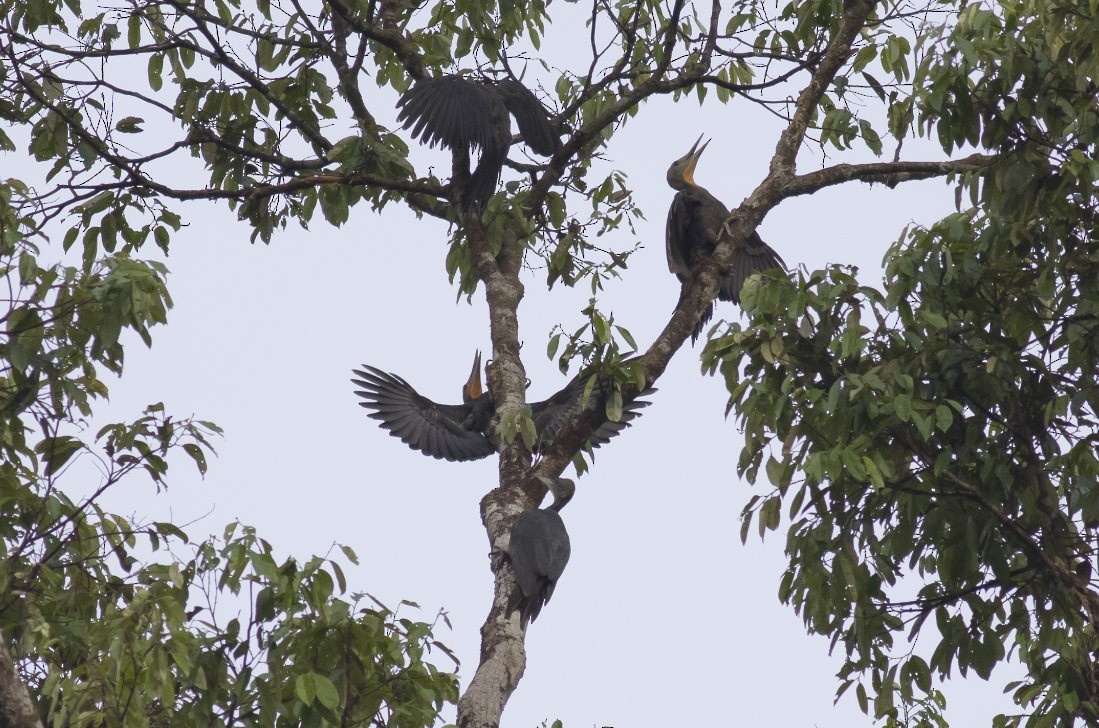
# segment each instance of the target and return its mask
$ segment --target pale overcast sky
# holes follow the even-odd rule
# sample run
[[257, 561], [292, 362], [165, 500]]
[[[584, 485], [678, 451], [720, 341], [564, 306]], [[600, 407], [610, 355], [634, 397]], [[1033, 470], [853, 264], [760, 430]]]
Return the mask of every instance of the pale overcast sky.
[[[391, 606], [406, 598], [423, 606], [409, 617], [430, 621], [438, 609], [446, 609], [454, 631], [440, 624], [435, 634], [460, 656], [463, 687], [476, 669], [480, 628], [492, 598], [487, 543], [477, 503], [496, 482], [496, 461], [450, 464], [413, 452], [366, 417], [349, 381], [351, 369], [365, 362], [398, 374], [436, 402], [457, 402], [475, 350], [490, 351], [483, 295], [458, 303], [445, 274], [446, 228], [436, 220], [418, 220], [394, 204], [379, 217], [360, 205], [346, 226], [335, 230], [318, 217], [308, 231], [289, 229], [268, 246], [249, 244], [250, 230], [223, 207], [197, 205], [182, 210], [189, 226], [173, 238], [169, 284], [176, 306], [150, 351], [131, 343], [124, 379], [115, 384], [102, 420], [137, 417], [145, 404], [163, 400], [171, 413], [213, 420], [226, 430], [204, 481], [181, 462], [165, 495], [135, 481], [110, 495], [110, 508], [189, 523], [192, 534], [217, 533], [234, 518], [256, 527], [282, 557], [326, 553], [334, 541], [353, 547], [362, 563], [347, 570], [352, 590], [368, 592]], [[738, 541], [741, 505], [769, 485], [750, 486], [735, 475], [741, 439], [735, 422], [723, 419], [726, 395], [722, 382], [699, 375], [698, 347], [677, 354], [644, 415], [631, 429], [600, 451], [563, 516], [572, 537], [572, 558], [552, 600], [528, 632], [528, 672], [504, 714], [504, 725], [529, 727], [560, 717], [567, 728], [736, 725], [844, 727], [873, 725], [858, 711], [853, 690], [833, 707], [840, 656], [829, 657], [827, 638], [807, 636], [799, 618], [777, 598], [786, 523], [766, 541]], [[611, 142], [606, 155], [626, 173], [648, 218], [635, 236], [621, 230], [607, 242], [622, 250], [639, 240], [645, 248], [632, 257], [626, 279], [611, 284], [600, 304], [646, 348], [665, 323], [680, 290], [664, 259], [664, 218], [673, 194], [664, 181], [666, 168], [702, 133], [713, 137], [695, 179], [732, 206], [761, 181], [780, 129], [776, 120], [751, 103], [697, 105], [693, 98], [674, 106], [668, 98], [649, 104]], [[881, 257], [907, 223], [930, 223], [953, 209], [953, 193], [942, 183], [926, 182], [891, 189], [852, 185], [784, 203], [765, 220], [759, 232], [792, 265], [812, 270], [835, 262], [859, 265], [864, 283], [879, 284]], [[543, 399], [567, 382], [543, 353], [553, 324], [578, 327], [589, 289], [546, 292], [541, 275], [528, 275], [520, 323], [532, 399]], [[947, 683], [948, 717], [956, 726], [982, 724], [1009, 704], [996, 686], [1007, 679], [998, 671], [991, 686], [975, 678]], [[577, 28], [559, 26], [548, 34], [543, 48], [568, 53]], [[448, 168], [449, 154], [424, 149], [414, 156], [419, 170]], [[907, 145], [916, 158], [938, 158], [935, 148]], [[739, 316], [733, 304], [721, 303], [714, 320]], [[803, 171], [821, 163], [808, 151], [800, 158]], [[583, 54], [573, 70], [587, 69]]]

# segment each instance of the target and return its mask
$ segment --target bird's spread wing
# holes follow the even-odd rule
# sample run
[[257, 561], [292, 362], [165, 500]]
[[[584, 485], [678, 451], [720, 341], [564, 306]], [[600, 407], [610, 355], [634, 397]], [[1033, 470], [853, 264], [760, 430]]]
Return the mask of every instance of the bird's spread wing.
[[[532, 411], [539, 438], [537, 449], [544, 450], [553, 442], [561, 428], [580, 412], [587, 378], [579, 376], [572, 380], [561, 390], [546, 400], [532, 405]], [[594, 431], [587, 441], [587, 445], [593, 448], [601, 446], [630, 425], [632, 420], [641, 415], [640, 410], [652, 404], [642, 398], [656, 392], [652, 387], [640, 392], [635, 399], [623, 407], [622, 417], [617, 421], [606, 420]], [[592, 397], [602, 397], [607, 394], [610, 384], [608, 380], [601, 377], [592, 390]]]
[[419, 80], [400, 97], [398, 119], [405, 129], [411, 129], [413, 135], [432, 146], [441, 145], [454, 149], [488, 148], [495, 144], [495, 127], [499, 115], [504, 113], [500, 99], [482, 84], [459, 76], [449, 75]]
[[606, 443], [625, 429], [631, 426], [632, 421], [641, 415], [640, 409], [650, 406], [651, 402], [640, 398], [650, 396], [658, 390], [650, 387], [639, 393], [637, 398], [624, 406], [621, 418], [617, 421], [606, 420], [594, 431], [587, 442], [592, 448], [596, 448]]
[[740, 305], [739, 295], [745, 281], [753, 274], [777, 268], [786, 271], [786, 265], [778, 253], [761, 240], [759, 234], [754, 232], [738, 253], [733, 273], [723, 279], [719, 292], [719, 298], [724, 301], [731, 301]]
[[505, 79], [496, 83], [495, 87], [508, 111], [514, 116], [520, 132], [526, 145], [535, 152], [544, 156], [551, 156], [561, 148], [560, 136], [555, 132], [546, 109], [536, 96], [520, 82], [512, 79]]
[[409, 384], [399, 377], [364, 364], [362, 369], [352, 370], [355, 377], [351, 381], [360, 388], [356, 393], [363, 400], [359, 405], [371, 411], [369, 417], [378, 420], [385, 429], [411, 447], [435, 458], [451, 461], [465, 461], [481, 459], [495, 452], [493, 445], [482, 433], [462, 426], [472, 412], [468, 406], [438, 404], [418, 394]]

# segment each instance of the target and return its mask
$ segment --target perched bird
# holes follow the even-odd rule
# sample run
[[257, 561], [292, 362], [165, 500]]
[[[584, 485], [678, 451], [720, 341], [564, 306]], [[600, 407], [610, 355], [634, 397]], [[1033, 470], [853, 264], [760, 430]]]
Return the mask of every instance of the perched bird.
[[[696, 184], [693, 177], [697, 163], [709, 141], [699, 146], [701, 135], [686, 155], [672, 163], [667, 172], [667, 183], [677, 191], [669, 210], [666, 229], [666, 252], [669, 269], [683, 284], [689, 279], [692, 268], [699, 259], [712, 253], [719, 239], [722, 227], [730, 213], [727, 207], [706, 189]], [[786, 271], [785, 263], [776, 252], [764, 242], [754, 231], [738, 252], [733, 271], [722, 279], [718, 293], [718, 299], [739, 304], [739, 294], [744, 283], [752, 274], [776, 268]], [[711, 302], [692, 333], [692, 342], [696, 341], [705, 325], [714, 314]]]
[[518, 609], [522, 627], [535, 620], [543, 607], [550, 600], [556, 585], [568, 562], [571, 552], [569, 536], [559, 513], [575, 494], [575, 482], [564, 478], [550, 479], [539, 475], [540, 479], [554, 495], [553, 503], [547, 508], [527, 510], [520, 514], [513, 526], [507, 550], [519, 587], [509, 604], [509, 613]]
[[[355, 392], [363, 400], [359, 405], [371, 411], [370, 417], [379, 421], [382, 427], [414, 449], [438, 459], [465, 461], [481, 459], [498, 451], [485, 433], [496, 411], [490, 392], [483, 389], [480, 376], [481, 354], [477, 352], [469, 379], [462, 387], [463, 405], [438, 404], [418, 393], [401, 377], [367, 365], [353, 371], [352, 383], [361, 388]], [[531, 404], [531, 413], [539, 437], [533, 451], [540, 452], [550, 445], [560, 430], [580, 410], [588, 377], [579, 375], [547, 400]], [[586, 444], [592, 448], [599, 447], [627, 427], [650, 402], [639, 399], [656, 391], [650, 387], [625, 406], [619, 421], [606, 421], [593, 432]], [[602, 375], [593, 387], [591, 397], [605, 397], [611, 389], [611, 379]]]
[[[543, 156], [551, 156], [561, 148], [560, 139], [552, 124], [549, 113], [535, 95], [520, 82], [511, 78], [474, 80], [459, 74], [419, 80], [398, 100], [398, 121], [416, 137], [432, 146], [440, 145], [452, 149], [454, 162], [452, 181], [459, 193], [458, 197], [463, 210], [482, 209], [495, 190], [512, 141], [509, 113], [514, 116], [524, 141], [531, 150]], [[473, 149], [480, 150], [480, 160], [471, 175], [470, 154]]]

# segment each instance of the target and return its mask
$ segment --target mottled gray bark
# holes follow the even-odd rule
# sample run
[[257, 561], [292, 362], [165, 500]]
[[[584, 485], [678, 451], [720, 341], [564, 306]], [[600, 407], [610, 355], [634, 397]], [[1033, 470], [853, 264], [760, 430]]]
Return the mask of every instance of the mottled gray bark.
[[[490, 331], [493, 349], [492, 362], [487, 372], [489, 387], [498, 411], [516, 411], [525, 405], [526, 374], [520, 355], [517, 308], [525, 292], [519, 278], [522, 243], [513, 237], [503, 240], [499, 254], [493, 255], [477, 214], [469, 214], [465, 221], [467, 235], [481, 282], [484, 286], [490, 317]], [[503, 709], [525, 671], [526, 662], [524, 636], [517, 615], [507, 613], [508, 600], [516, 584], [510, 568], [502, 558], [491, 561], [494, 578], [493, 602], [481, 631], [482, 641], [478, 668], [458, 702], [458, 725], [462, 728], [495, 728], [500, 725]], [[503, 553], [511, 526], [520, 512], [535, 505], [535, 498], [546, 489], [529, 474], [531, 455], [517, 443], [502, 448], [499, 469], [499, 486], [481, 500], [481, 513], [492, 553]]]
[[0, 634], [0, 728], [44, 728], [26, 685], [21, 679], [16, 669], [12, 654], [2, 634]]

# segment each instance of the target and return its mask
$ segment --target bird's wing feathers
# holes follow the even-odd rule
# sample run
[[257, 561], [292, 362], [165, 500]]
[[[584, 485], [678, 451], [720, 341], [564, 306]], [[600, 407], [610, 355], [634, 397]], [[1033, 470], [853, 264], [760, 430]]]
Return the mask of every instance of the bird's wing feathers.
[[522, 624], [534, 621], [553, 593], [557, 581], [563, 573], [571, 554], [568, 534], [560, 515], [554, 511], [534, 509], [521, 513], [511, 531], [508, 552], [522, 596], [513, 602], [512, 609], [519, 609]]
[[513, 115], [526, 145], [535, 152], [544, 156], [551, 156], [561, 149], [560, 137], [554, 129], [546, 109], [536, 96], [520, 82], [512, 79], [504, 79], [496, 83], [495, 87], [508, 111]]
[[[579, 411], [587, 381], [586, 377], [578, 376], [573, 379], [561, 390], [546, 400], [532, 404], [532, 411], [539, 438], [536, 450], [543, 450], [551, 444], [559, 432]], [[641, 398], [655, 393], [656, 389], [648, 388], [642, 392], [632, 401], [624, 406], [621, 419], [617, 421], [604, 421], [589, 437], [587, 444], [593, 448], [599, 447], [631, 425], [631, 421], [640, 415], [640, 410], [652, 404]], [[592, 396], [605, 396], [608, 383], [601, 379], [593, 388]]]
[[[496, 189], [511, 143], [511, 127], [509, 112], [514, 115], [527, 145], [536, 152], [548, 156], [559, 150], [562, 145], [545, 108], [533, 93], [517, 81], [508, 79], [495, 83], [472, 80], [457, 74], [419, 80], [399, 98], [398, 121], [416, 137], [431, 146], [442, 145], [454, 151], [454, 181], [461, 190], [461, 204], [464, 209], [483, 209]], [[469, 154], [475, 149], [480, 149], [480, 159], [475, 170], [469, 175]]]
[[540, 578], [545, 574], [537, 565], [539, 559], [538, 548], [544, 522], [542, 516], [545, 512], [537, 509], [522, 512], [513, 526], [507, 551], [512, 563], [520, 588], [524, 595], [531, 595], [536, 592]]
[[739, 305], [740, 301], [739, 295], [745, 281], [753, 274], [777, 268], [785, 271], [786, 267], [784, 262], [777, 252], [763, 242], [758, 233], [753, 232], [751, 236], [738, 253], [734, 268], [733, 273], [723, 279], [719, 292], [719, 298], [724, 301], [731, 301]]
[[666, 253], [669, 270], [683, 283], [689, 275], [690, 269], [690, 257], [689, 252], [692, 246], [692, 242], [690, 238], [690, 225], [693, 204], [688, 194], [681, 192], [676, 194], [670, 207], [666, 227]]
[[365, 364], [362, 369], [353, 370], [355, 377], [351, 381], [361, 389], [355, 393], [362, 398], [361, 406], [371, 411], [369, 417], [378, 420], [382, 427], [411, 447], [435, 458], [453, 461], [465, 461], [481, 459], [495, 452], [493, 445], [481, 432], [467, 429], [462, 425], [471, 412], [467, 406], [438, 404], [420, 395], [403, 379]]
[[411, 129], [414, 136], [433, 146], [442, 145], [452, 149], [484, 148], [493, 145], [494, 115], [502, 114], [500, 99], [482, 84], [454, 75], [418, 80], [398, 101], [399, 112], [397, 117], [405, 129]]
[[[721, 228], [729, 214], [728, 208], [706, 190], [697, 187], [676, 194], [669, 211], [666, 234], [666, 250], [669, 269], [684, 283], [699, 254], [707, 255], [712, 251], [720, 236]], [[784, 262], [778, 254], [759, 237], [754, 231], [739, 252], [731, 273], [723, 278], [718, 293], [720, 300], [740, 303], [739, 293], [744, 283], [752, 274], [775, 268], [786, 270]], [[691, 337], [695, 341], [712, 315], [712, 305], [701, 319]]]
[[640, 409], [650, 406], [651, 402], [640, 398], [650, 396], [658, 390], [650, 387], [640, 392], [636, 398], [629, 403], [624, 405], [621, 418], [617, 421], [606, 420], [597, 428], [593, 432], [588, 441], [589, 445], [593, 448], [599, 447], [631, 425], [633, 420], [641, 415]]

